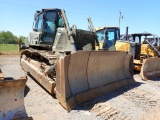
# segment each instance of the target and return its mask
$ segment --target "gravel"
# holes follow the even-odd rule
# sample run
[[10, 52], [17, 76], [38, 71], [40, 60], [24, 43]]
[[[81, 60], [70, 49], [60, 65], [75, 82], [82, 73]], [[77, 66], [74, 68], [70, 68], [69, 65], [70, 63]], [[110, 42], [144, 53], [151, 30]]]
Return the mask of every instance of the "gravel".
[[[151, 120], [149, 119], [159, 120], [160, 118], [160, 79], [155, 81], [152, 80], [146, 81], [141, 80], [139, 74], [134, 75], [134, 77], [137, 82], [133, 85], [121, 88], [117, 90], [91, 100], [76, 106], [72, 111], [68, 113], [59, 103], [57, 99], [53, 96], [52, 96], [45, 90], [29, 75], [27, 83], [25, 90], [25, 96], [24, 98], [25, 106], [28, 116], [33, 118], [35, 120], [43, 119], [44, 120], [105, 120], [103, 119], [112, 120]], [[0, 55], [0, 67], [6, 77], [12, 77], [17, 79], [21, 76], [26, 75], [22, 69], [19, 63], [19, 55]]]

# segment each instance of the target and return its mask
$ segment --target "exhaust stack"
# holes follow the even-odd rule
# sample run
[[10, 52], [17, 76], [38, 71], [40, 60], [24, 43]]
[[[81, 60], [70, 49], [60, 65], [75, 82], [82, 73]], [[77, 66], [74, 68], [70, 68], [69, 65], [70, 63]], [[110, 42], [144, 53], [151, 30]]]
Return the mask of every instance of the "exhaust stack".
[[128, 37], [128, 25], [126, 28], [126, 36], [125, 38], [127, 41]]

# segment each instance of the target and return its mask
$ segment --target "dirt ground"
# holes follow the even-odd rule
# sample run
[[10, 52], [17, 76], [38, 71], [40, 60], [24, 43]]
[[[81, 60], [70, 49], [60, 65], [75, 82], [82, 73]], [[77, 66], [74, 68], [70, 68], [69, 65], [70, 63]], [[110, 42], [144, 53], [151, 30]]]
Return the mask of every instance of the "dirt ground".
[[[106, 120], [104, 119], [111, 120], [160, 120], [160, 79], [146, 81], [142, 81], [138, 73], [134, 75], [136, 83], [130, 86], [122, 88], [99, 97], [76, 106], [72, 111], [68, 113], [59, 103], [57, 99], [53, 96], [52, 96], [46, 91], [29, 75], [28, 78], [27, 85], [25, 89], [25, 96], [24, 100], [25, 102], [25, 106], [28, 116], [32, 117], [35, 120]], [[12, 77], [17, 79], [26, 73], [21, 69], [19, 62], [19, 55], [0, 55], [0, 67], [6, 77]]]

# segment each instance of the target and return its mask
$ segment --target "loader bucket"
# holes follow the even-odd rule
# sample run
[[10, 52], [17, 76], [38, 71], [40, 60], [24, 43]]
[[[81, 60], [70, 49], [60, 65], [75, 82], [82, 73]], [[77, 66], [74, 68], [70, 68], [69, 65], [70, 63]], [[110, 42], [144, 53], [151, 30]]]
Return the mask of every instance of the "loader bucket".
[[[27, 79], [23, 77], [19, 78], [21, 79], [15, 80], [11, 80], [1, 79], [0, 82], [0, 120], [9, 120], [14, 119], [18, 120], [16, 119], [26, 118], [27, 116], [24, 105], [24, 90], [26, 83]], [[0, 75], [2, 75], [1, 72]]]
[[70, 111], [74, 106], [78, 104], [94, 98], [103, 94], [106, 93], [110, 92], [121, 87], [126, 86], [135, 82], [133, 78], [133, 59], [132, 55], [130, 55], [124, 52], [99, 51], [79, 51], [77, 52], [72, 54], [64, 57], [59, 57], [57, 61], [56, 87], [55, 91], [56, 95], [57, 98], [63, 107]]
[[150, 58], [143, 60], [143, 62], [140, 75], [141, 75], [142, 79], [145, 80], [152, 79], [160, 77], [160, 58]]

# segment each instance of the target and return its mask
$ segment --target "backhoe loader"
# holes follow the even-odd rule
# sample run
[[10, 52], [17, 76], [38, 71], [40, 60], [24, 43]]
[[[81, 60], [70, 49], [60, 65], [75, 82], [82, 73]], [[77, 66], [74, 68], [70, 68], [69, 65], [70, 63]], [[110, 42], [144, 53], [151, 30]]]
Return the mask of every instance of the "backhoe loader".
[[140, 73], [140, 74], [143, 80], [153, 79], [156, 78], [160, 77], [160, 57], [159, 59], [160, 53], [159, 37], [156, 35], [149, 33], [143, 32], [145, 33], [134, 33], [129, 35], [127, 34], [122, 37], [126, 39], [124, 39], [118, 40], [116, 44], [116, 50], [119, 51], [125, 51], [125, 52], [133, 54], [134, 58], [134, 69], [141, 72]]
[[26, 118], [27, 120], [27, 116], [26, 111], [24, 105], [24, 89], [26, 84], [27, 78], [25, 77], [19, 77], [21, 78], [17, 80], [13, 79], [10, 79], [6, 77], [5, 78], [0, 68], [0, 120], [9, 120], [14, 119], [16, 120]]
[[134, 82], [132, 73], [133, 67], [133, 56], [128, 54], [124, 52], [120, 52], [103, 50], [95, 51], [95, 44], [99, 45], [97, 38], [97, 36], [95, 32], [85, 30], [77, 29], [76, 25], [73, 25], [70, 29], [68, 21], [66, 17], [65, 11], [60, 9], [43, 9], [35, 13], [34, 19], [33, 32], [30, 32], [28, 38], [29, 48], [21, 51], [20, 63], [23, 69], [31, 75], [51, 94], [55, 94], [60, 103], [63, 107], [69, 111], [76, 105], [83, 102], [94, 98], [103, 94], [114, 90], [121, 87], [126, 86]]

